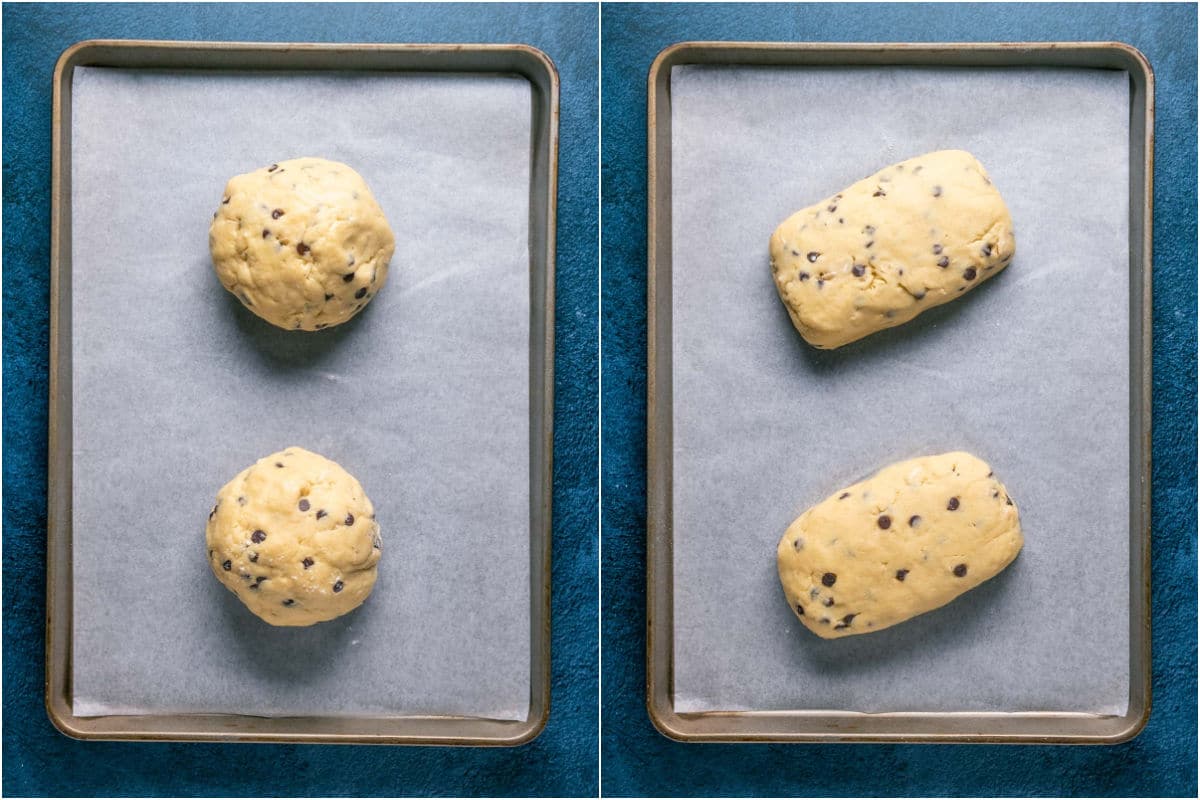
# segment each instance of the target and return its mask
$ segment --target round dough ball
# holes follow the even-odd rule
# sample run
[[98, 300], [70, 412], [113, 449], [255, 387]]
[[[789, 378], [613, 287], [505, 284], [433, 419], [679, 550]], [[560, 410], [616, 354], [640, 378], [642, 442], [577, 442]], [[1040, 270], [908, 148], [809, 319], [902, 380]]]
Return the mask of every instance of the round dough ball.
[[372, 591], [381, 554], [381, 541], [373, 507], [358, 481], [335, 462], [296, 446], [267, 456], [241, 472], [220, 490], [206, 526], [208, 560], [214, 575], [258, 617], [276, 626], [304, 626], [336, 618], [360, 606]]
[[210, 228], [209, 243], [215, 270], [223, 286], [255, 314], [273, 325], [290, 330], [319, 330], [345, 322], [361, 310], [384, 285], [395, 239], [384, 215], [362, 177], [345, 164], [317, 158], [300, 158], [281, 162], [230, 179]]

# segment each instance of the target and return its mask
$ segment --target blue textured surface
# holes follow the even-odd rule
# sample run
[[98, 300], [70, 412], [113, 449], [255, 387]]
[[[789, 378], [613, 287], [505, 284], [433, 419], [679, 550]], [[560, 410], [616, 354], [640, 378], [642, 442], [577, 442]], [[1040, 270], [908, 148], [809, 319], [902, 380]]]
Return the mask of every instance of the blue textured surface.
[[[590, 5], [263, 5], [18, 5], [4, 6], [4, 133], [3, 592], [3, 791], [5, 795], [388, 795], [592, 795], [597, 787], [596, 632], [597, 415], [596, 288], [597, 8]], [[72, 43], [89, 38], [363, 42], [521, 42], [541, 48], [555, 61], [561, 77], [561, 141], [559, 205], [553, 564], [552, 703], [548, 727], [533, 743], [516, 749], [299, 746], [77, 742], [54, 731], [43, 709], [43, 654], [46, 475], [51, 77], [57, 56]]]
[[[605, 5], [602, 10], [603, 279], [602, 294], [603, 387], [603, 662], [602, 787], [605, 795], [847, 795], [906, 794], [930, 796], [1049, 795], [1196, 795], [1196, 201], [1196, 7], [1189, 5], [703, 5], [637, 5]], [[1153, 711], [1147, 729], [1131, 743], [1112, 747], [873, 745], [685, 745], [665, 739], [651, 727], [644, 705], [646, 229], [646, 78], [651, 61], [666, 45], [689, 40], [800, 41], [977, 41], [1118, 40], [1137, 46], [1150, 60], [1158, 78], [1154, 240]]]

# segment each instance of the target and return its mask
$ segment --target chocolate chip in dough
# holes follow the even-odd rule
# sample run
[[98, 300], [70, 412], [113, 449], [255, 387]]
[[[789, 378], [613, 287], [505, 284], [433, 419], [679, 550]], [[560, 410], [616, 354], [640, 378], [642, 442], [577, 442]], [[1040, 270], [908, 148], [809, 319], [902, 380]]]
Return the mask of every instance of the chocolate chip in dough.
[[327, 512], [323, 509], [319, 509], [316, 513], [316, 519], [320, 519], [326, 516]]
[[932, 252], [936, 255], [940, 255], [943, 251], [943, 247], [941, 244], [935, 243], [932, 248]]
[[946, 268], [949, 264], [949, 260], [947, 256], [943, 256], [937, 261], [937, 265], [942, 268]]
[[953, 568], [953, 574], [957, 577], [961, 578], [966, 576], [967, 572], [967, 565], [960, 563]]
[[865, 272], [865, 266], [861, 264], [854, 264], [852, 267], [852, 273], [857, 277], [862, 277]]
[[886, 530], [890, 528], [892, 521], [889, 515], [880, 515], [877, 519], [877, 524], [880, 529]]
[[302, 256], [307, 254], [310, 250], [309, 246], [302, 242], [297, 245], [296, 249], [298, 253]]
[[942, 194], [942, 186], [934, 186], [932, 193], [934, 197], [940, 197]]
[[290, 598], [283, 600], [281, 604], [284, 606], [290, 606], [294, 604], [296, 600]]
[[343, 275], [343, 281], [346, 283], [353, 281], [356, 273], [351, 272]]
[[950, 498], [947, 505], [947, 509], [951, 511], [957, 510], [960, 506], [960, 502], [959, 498], [955, 496]]
[[302, 561], [303, 568], [307, 570], [316, 562], [310, 557], [305, 557]]
[[840, 500], [848, 498], [851, 494], [848, 492], [844, 492], [837, 498]]
[[914, 515], [909, 518], [908, 523], [909, 527], [915, 527], [919, 526], [922, 521], [920, 515]]
[[977, 270], [973, 267], [969, 267], [964, 271], [963, 276], [965, 280], [971, 281], [975, 279], [977, 275]]
[[357, 291], [354, 296], [357, 299], [362, 299], [367, 293], [367, 287], [363, 286]]
[[835, 599], [832, 597], [827, 597], [822, 603], [827, 607], [832, 607], [835, 603]]
[[900, 569], [896, 571], [895, 576], [896, 580], [903, 582], [910, 570], [907, 569]]
[[310, 503], [307, 498], [302, 498], [299, 502], [298, 507], [301, 512], [307, 512], [310, 508]]
[[797, 612], [799, 616], [805, 616], [805, 614], [803, 606], [797, 603], [796, 608]]
[[807, 260], [811, 263], [816, 262], [820, 256], [820, 253], [815, 251], [809, 251], [806, 256]]
[[278, 219], [286, 213], [281, 209], [276, 208], [271, 212], [272, 219]]
[[355, 522], [355, 518], [352, 513], [348, 513], [343, 523], [348, 526], [352, 526]]
[[265, 532], [261, 530], [255, 530], [251, 536], [251, 540], [256, 543], [260, 543], [265, 540], [267, 536]]
[[338, 580], [333, 584], [332, 590], [334, 593], [338, 593], [342, 591], [344, 587], [344, 581]]
[[822, 577], [822, 584], [828, 587], [832, 587], [836, 582], [837, 578], [836, 574], [829, 572], [825, 572]]
[[810, 274], [804, 271], [800, 271], [798, 275], [798, 280], [802, 282], [810, 279]]
[[221, 565], [224, 571], [231, 571], [232, 567], [231, 560], [226, 559]]

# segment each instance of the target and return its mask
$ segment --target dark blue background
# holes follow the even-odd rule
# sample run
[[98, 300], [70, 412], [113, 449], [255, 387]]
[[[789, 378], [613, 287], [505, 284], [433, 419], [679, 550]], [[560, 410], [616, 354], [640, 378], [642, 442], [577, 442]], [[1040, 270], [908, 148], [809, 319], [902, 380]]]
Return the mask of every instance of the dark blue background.
[[[3, 566], [3, 791], [5, 795], [501, 795], [595, 794], [597, 784], [596, 624], [597, 342], [597, 177], [597, 8], [591, 5], [340, 5], [267, 5], [5, 5], [3, 20], [4, 159]], [[73, 741], [54, 731], [43, 709], [43, 655], [46, 476], [51, 72], [60, 53], [72, 43], [89, 38], [352, 42], [521, 42], [541, 48], [555, 61], [561, 77], [561, 143], [558, 216], [553, 580], [552, 699], [548, 727], [532, 744], [515, 749], [110, 743]]]
[[[1125, 795], [1196, 795], [1196, 268], [1196, 7], [1189, 5], [652, 5], [603, 6], [602, 142], [603, 540], [603, 676], [602, 789], [612, 795]], [[667, 45], [686, 40], [803, 41], [970, 41], [1119, 40], [1136, 46], [1149, 58], [1157, 77], [1154, 255], [1153, 712], [1147, 729], [1130, 744], [1112, 747], [872, 745], [684, 745], [667, 740], [651, 727], [644, 705], [645, 416], [646, 322], [645, 310], [646, 80], [651, 60]]]

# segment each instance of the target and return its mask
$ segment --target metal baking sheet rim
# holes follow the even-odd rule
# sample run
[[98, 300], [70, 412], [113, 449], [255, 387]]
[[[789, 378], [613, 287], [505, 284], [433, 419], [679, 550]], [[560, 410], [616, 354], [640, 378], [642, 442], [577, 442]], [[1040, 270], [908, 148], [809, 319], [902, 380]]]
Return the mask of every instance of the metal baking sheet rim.
[[[92, 40], [71, 45], [58, 59], [53, 79], [51, 253], [45, 694], [46, 711], [57, 729], [73, 739], [235, 741], [480, 746], [516, 746], [535, 739], [545, 727], [550, 708], [550, 598], [556, 203], [558, 160], [559, 77], [552, 60], [534, 47], [517, 44], [324, 44]], [[81, 66], [165, 69], [352, 70], [517, 74], [531, 83], [530, 290], [530, 403], [531, 679], [528, 719], [514, 721], [455, 716], [262, 717], [221, 714], [193, 714], [80, 717], [73, 713], [71, 699], [72, 488], [70, 112], [72, 72]]]
[[[667, 738], [692, 742], [845, 742], [1115, 744], [1131, 740], [1146, 726], [1151, 708], [1150, 629], [1151, 326], [1154, 76], [1148, 60], [1133, 46], [1112, 42], [950, 43], [834, 43], [682, 42], [664, 49], [649, 68], [647, 93], [648, 221], [647, 362], [647, 595], [646, 704], [652, 723]], [[1032, 66], [1121, 69], [1129, 72], [1131, 83], [1130, 150], [1130, 567], [1130, 698], [1125, 716], [1064, 712], [859, 713], [833, 710], [676, 712], [673, 705], [672, 444], [670, 69], [685, 65], [758, 66], [953, 66], [976, 67]]]

